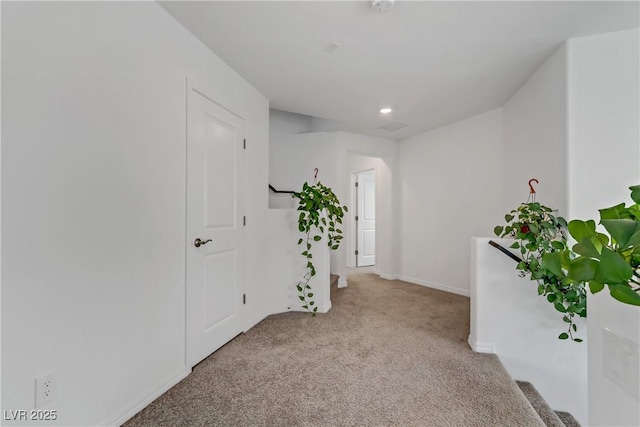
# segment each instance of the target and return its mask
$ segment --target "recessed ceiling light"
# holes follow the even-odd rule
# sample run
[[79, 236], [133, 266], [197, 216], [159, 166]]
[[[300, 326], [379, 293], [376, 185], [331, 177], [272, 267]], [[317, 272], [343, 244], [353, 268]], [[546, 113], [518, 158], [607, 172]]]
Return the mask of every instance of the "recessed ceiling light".
[[385, 108], [380, 109], [380, 113], [385, 114], [391, 113], [392, 109], [387, 107]]

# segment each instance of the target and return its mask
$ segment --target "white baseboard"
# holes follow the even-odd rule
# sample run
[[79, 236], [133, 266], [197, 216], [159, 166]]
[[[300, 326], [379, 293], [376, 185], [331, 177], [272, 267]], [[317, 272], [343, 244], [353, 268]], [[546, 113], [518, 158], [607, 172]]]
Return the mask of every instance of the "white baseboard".
[[[300, 306], [292, 306], [290, 307], [276, 307], [269, 311], [269, 315], [273, 315], [278, 314], [289, 312], [309, 312], [308, 310], [303, 308]], [[323, 307], [318, 306], [318, 313], [322, 314], [328, 312], [332, 307], [331, 301], [327, 304], [322, 306]]]
[[495, 349], [495, 345], [492, 343], [483, 343], [477, 342], [472, 339], [471, 335], [469, 335], [468, 339], [468, 343], [471, 348], [474, 352], [481, 353], [487, 353], [494, 354], [496, 353]]
[[133, 407], [128, 410], [123, 414], [111, 421], [99, 423], [98, 426], [120, 426], [126, 422], [167, 391], [185, 378], [191, 373], [191, 369], [186, 369], [182, 372], [145, 398]]
[[400, 276], [399, 279], [406, 282], [444, 291], [468, 297], [470, 296], [470, 290], [456, 288], [441, 284], [433, 282], [429, 282], [422, 280], [406, 276]]
[[378, 273], [379, 277], [386, 280], [396, 280], [400, 277], [397, 275], [393, 275], [382, 273]]
[[270, 315], [276, 313], [274, 313], [269, 310], [263, 310], [260, 314], [256, 316], [249, 322], [248, 322], [242, 332], [246, 332], [252, 328], [263, 320]]
[[340, 278], [337, 285], [338, 288], [344, 288], [348, 286], [347, 280], [346, 277], [344, 278]]

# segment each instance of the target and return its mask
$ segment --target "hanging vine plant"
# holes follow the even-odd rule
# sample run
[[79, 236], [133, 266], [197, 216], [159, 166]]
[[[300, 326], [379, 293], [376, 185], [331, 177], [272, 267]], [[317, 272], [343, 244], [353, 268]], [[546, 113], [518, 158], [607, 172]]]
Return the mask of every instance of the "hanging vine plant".
[[560, 334], [558, 339], [569, 339], [580, 343], [582, 339], [574, 337], [577, 327], [575, 323], [575, 317], [586, 317], [586, 293], [584, 285], [576, 282], [568, 278], [566, 272], [557, 268], [549, 262], [550, 258], [562, 254], [570, 257], [567, 247], [567, 224], [565, 218], [553, 216], [552, 209], [537, 202], [522, 204], [516, 209], [505, 215], [507, 226], [498, 226], [493, 230], [498, 237], [513, 237], [516, 241], [509, 247], [520, 251], [522, 259], [516, 267], [520, 272], [522, 278], [529, 273], [531, 279], [538, 283], [538, 294], [545, 297], [562, 316], [562, 320], [567, 324], [567, 331]]
[[306, 235], [297, 242], [305, 249], [300, 253], [306, 260], [306, 273], [296, 286], [299, 298], [302, 303], [302, 308], [316, 315], [318, 308], [313, 299], [314, 295], [309, 282], [316, 274], [316, 270], [312, 260], [312, 244], [322, 240], [322, 235], [327, 232], [327, 244], [331, 250], [337, 250], [343, 237], [343, 232], [339, 227], [342, 223], [342, 219], [348, 210], [346, 206], [341, 206], [338, 199], [331, 189], [318, 182], [312, 186], [305, 182], [300, 192], [295, 192], [293, 196], [299, 199], [298, 208], [300, 212], [298, 219], [298, 230]]
[[586, 317], [587, 311], [586, 307], [587, 303], [585, 285], [569, 277], [566, 269], [560, 268], [561, 260], [567, 265], [575, 256], [567, 246], [567, 223], [564, 218], [554, 216], [552, 209], [535, 201], [536, 192], [531, 182], [539, 183], [537, 179], [530, 179], [529, 184], [530, 190], [529, 199], [516, 209], [505, 215], [506, 226], [495, 226], [494, 233], [500, 237], [513, 237], [516, 241], [509, 247], [520, 250], [523, 259], [516, 265], [521, 278], [530, 273], [530, 278], [538, 283], [538, 294], [545, 297], [554, 307], [557, 311], [563, 314], [562, 319], [568, 325], [567, 332], [563, 332], [557, 337], [561, 339], [570, 339], [575, 342], [582, 342], [582, 339], [573, 336], [577, 329], [575, 317]]

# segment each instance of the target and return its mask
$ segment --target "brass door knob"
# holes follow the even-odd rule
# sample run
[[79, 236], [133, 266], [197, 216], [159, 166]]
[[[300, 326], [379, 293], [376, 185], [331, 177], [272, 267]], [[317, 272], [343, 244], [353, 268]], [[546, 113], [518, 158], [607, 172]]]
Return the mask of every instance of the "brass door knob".
[[212, 242], [212, 239], [202, 240], [200, 238], [196, 238], [194, 242], [194, 246], [197, 247], [199, 247], [210, 242]]

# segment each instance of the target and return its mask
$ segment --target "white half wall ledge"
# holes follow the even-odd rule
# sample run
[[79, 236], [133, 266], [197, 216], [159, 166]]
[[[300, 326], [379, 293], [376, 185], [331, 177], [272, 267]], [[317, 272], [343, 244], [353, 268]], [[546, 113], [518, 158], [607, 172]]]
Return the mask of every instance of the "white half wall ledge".
[[338, 284], [338, 288], [345, 288], [348, 286], [348, 282], [346, 277], [344, 278], [339, 278]]
[[380, 278], [387, 280], [398, 280], [400, 276], [396, 275], [389, 274], [383, 273], [376, 273], [378, 274]]
[[462, 289], [457, 288], [433, 282], [426, 281], [419, 279], [413, 278], [408, 276], [400, 275], [399, 280], [418, 285], [459, 295], [463, 296], [470, 297], [470, 290]]

